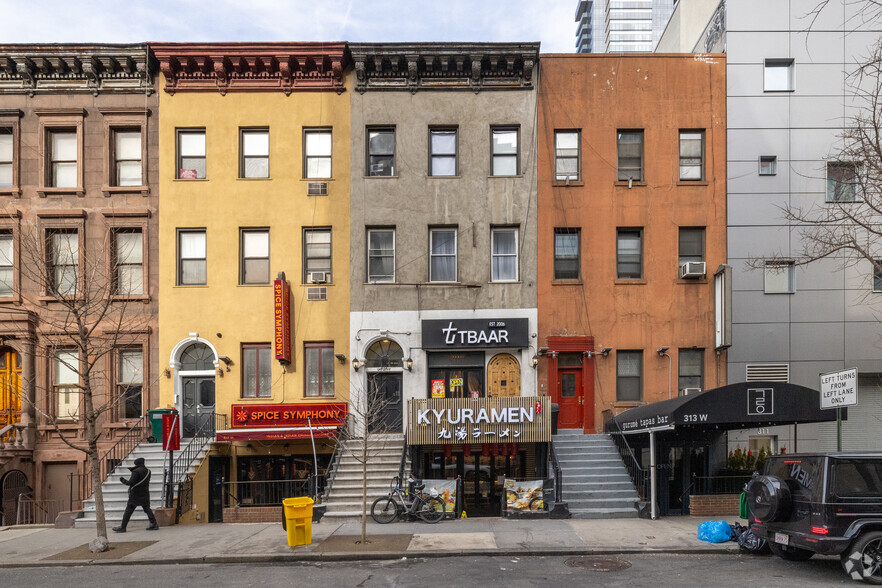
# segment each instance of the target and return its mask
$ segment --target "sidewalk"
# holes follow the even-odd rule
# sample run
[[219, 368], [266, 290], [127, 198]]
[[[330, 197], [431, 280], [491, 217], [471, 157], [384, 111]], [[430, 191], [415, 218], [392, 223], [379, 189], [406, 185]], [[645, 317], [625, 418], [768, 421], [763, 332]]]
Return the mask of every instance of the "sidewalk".
[[418, 522], [398, 522], [384, 526], [368, 521], [368, 545], [360, 545], [360, 523], [322, 523], [312, 525], [312, 545], [289, 548], [281, 523], [177, 525], [150, 532], [131, 525], [127, 534], [110, 533], [111, 551], [96, 556], [83, 547], [96, 536], [94, 529], [58, 529], [42, 527], [0, 527], [0, 567], [34, 567], [90, 563], [115, 565], [126, 564], [243, 563], [391, 559], [405, 557], [446, 557], [464, 555], [561, 555], [612, 554], [642, 552], [675, 553], [725, 553], [738, 551], [737, 543], [711, 544], [697, 540], [697, 524], [710, 518], [744, 522], [734, 517], [686, 517], [667, 517], [656, 521], [640, 519], [577, 520], [514, 520], [494, 518], [443, 521], [434, 525]]

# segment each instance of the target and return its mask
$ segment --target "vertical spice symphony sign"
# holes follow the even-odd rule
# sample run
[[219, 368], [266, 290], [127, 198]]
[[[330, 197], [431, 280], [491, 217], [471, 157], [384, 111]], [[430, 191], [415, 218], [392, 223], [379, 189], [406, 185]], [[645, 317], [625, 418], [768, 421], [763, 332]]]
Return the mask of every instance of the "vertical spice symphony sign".
[[274, 306], [274, 347], [275, 359], [287, 363], [291, 362], [290, 294], [290, 289], [286, 279], [276, 279], [274, 282], [273, 294]]

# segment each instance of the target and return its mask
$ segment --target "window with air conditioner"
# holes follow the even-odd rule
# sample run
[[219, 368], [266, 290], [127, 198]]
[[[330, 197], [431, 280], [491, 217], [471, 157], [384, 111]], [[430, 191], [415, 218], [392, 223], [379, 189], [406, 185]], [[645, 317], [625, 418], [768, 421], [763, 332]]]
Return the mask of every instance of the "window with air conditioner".
[[679, 241], [678, 264], [679, 276], [682, 279], [694, 279], [706, 277], [706, 265], [704, 259], [705, 235], [705, 227], [680, 227], [678, 239]]
[[704, 349], [687, 348], [689, 349], [679, 349], [678, 358], [678, 385], [681, 395], [686, 394], [695, 393], [702, 390], [704, 385], [703, 380], [704, 372], [703, 368], [704, 356]]
[[331, 283], [332, 257], [331, 228], [310, 228], [303, 231], [303, 283], [311, 284], [318, 283]]

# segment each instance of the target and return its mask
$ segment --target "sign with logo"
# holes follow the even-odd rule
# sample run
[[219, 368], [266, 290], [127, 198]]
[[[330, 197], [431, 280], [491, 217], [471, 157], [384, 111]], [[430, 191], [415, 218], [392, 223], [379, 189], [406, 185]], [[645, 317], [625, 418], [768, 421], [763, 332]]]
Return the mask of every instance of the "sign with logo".
[[529, 344], [529, 326], [527, 318], [510, 318], [508, 319], [472, 319], [450, 320], [423, 320], [421, 324], [422, 330], [422, 347], [428, 349], [494, 348], [526, 348]]
[[445, 381], [442, 379], [436, 379], [431, 381], [431, 386], [432, 398], [445, 398]]
[[179, 169], [179, 179], [197, 179], [197, 170], [193, 169]]
[[857, 369], [850, 369], [821, 375], [821, 393], [820, 397], [821, 401], [820, 408], [825, 409], [839, 408], [845, 406], [858, 405], [858, 400]]
[[291, 320], [290, 307], [290, 288], [286, 280], [280, 279], [276, 279], [273, 284], [274, 316], [274, 347], [275, 359], [285, 363], [291, 363], [291, 329], [290, 324]]
[[163, 451], [176, 451], [180, 450], [180, 429], [178, 412], [162, 415], [162, 445]]
[[747, 394], [748, 400], [747, 415], [764, 416], [774, 414], [774, 390], [771, 388], [747, 388]]
[[233, 428], [256, 427], [304, 427], [310, 424], [314, 426], [339, 426], [343, 424], [347, 415], [348, 403], [319, 403], [301, 404], [288, 403], [284, 404], [232, 404], [233, 423]]
[[550, 398], [546, 396], [536, 397], [505, 397], [469, 399], [413, 399], [408, 401], [408, 412], [407, 443], [421, 445], [439, 444], [547, 442], [551, 440]]

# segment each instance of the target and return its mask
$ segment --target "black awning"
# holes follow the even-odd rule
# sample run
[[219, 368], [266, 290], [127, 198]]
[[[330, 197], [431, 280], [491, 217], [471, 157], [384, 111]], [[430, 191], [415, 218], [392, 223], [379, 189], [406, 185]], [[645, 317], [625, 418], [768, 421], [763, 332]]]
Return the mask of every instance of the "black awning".
[[[685, 427], [701, 427], [712, 426], [717, 429], [741, 429], [801, 423], [836, 421], [836, 410], [820, 410], [820, 392], [806, 387], [782, 382], [747, 382], [732, 384], [700, 393], [636, 407], [625, 411], [614, 417], [607, 425], [607, 432], [618, 431], [634, 433]], [[847, 411], [842, 409], [842, 419], [847, 418]]]

